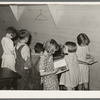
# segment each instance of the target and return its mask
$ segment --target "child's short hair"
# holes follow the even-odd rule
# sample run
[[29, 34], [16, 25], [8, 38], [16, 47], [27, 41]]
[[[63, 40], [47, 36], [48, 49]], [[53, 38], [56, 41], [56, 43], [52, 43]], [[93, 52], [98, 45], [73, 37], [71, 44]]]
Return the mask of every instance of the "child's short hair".
[[30, 36], [30, 32], [25, 29], [23, 29], [19, 31], [19, 37], [20, 39], [24, 39], [25, 37], [29, 37]]
[[77, 41], [78, 45], [85, 44], [85, 45], [89, 45], [90, 41], [88, 37], [85, 33], [80, 33], [77, 37]]
[[59, 46], [58, 43], [53, 39], [48, 40], [47, 42], [45, 42], [43, 46], [44, 50], [46, 50], [49, 54], [51, 51], [51, 47], [54, 46], [57, 52], [58, 48], [59, 50]]
[[13, 27], [11, 26], [6, 29], [6, 33], [11, 34], [12, 38], [15, 38], [16, 37], [18, 33], [16, 29]]
[[44, 51], [43, 46], [43, 44], [38, 42], [37, 42], [34, 47], [35, 53], [40, 53]]
[[72, 53], [77, 51], [77, 47], [75, 42], [71, 42], [69, 41], [65, 43], [65, 46], [69, 47], [68, 48], [68, 52]]

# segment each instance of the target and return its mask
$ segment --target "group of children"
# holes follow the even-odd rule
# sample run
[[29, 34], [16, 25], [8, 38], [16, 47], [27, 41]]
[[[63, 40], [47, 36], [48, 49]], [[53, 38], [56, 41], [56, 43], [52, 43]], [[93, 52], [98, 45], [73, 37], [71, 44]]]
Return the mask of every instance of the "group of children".
[[[62, 49], [64, 56], [64, 58], [66, 62], [66, 66], [68, 66], [69, 70], [69, 71], [62, 73], [60, 79], [58, 83], [58, 78], [56, 73], [60, 70], [62, 69], [58, 68], [54, 68], [54, 62], [53, 55], [59, 48], [59, 46], [57, 42], [53, 39], [51, 39], [42, 44], [38, 42], [34, 47], [34, 49], [31, 53], [27, 43], [29, 40], [30, 33], [26, 29], [22, 29], [18, 33], [14, 27], [8, 27], [6, 31], [6, 36], [2, 38], [1, 43], [3, 48], [2, 63], [1, 67], [6, 67], [16, 72], [21, 75], [21, 78], [17, 80], [17, 89], [20, 90], [60, 90], [58, 85], [62, 85], [66, 86], [67, 91], [68, 90], [75, 90], [75, 89], [78, 85], [78, 89], [81, 90], [88, 90], [89, 88], [89, 66], [88, 66], [94, 59], [89, 53], [88, 46], [90, 42], [90, 41], [87, 35], [83, 33], [80, 33], [77, 37], [77, 44], [73, 42], [69, 41], [64, 44]], [[18, 42], [14, 45], [13, 37], [14, 39], [18, 34]]]
[[60, 83], [61, 85], [65, 85], [67, 88], [67, 90], [75, 90], [75, 89], [77, 86], [79, 90], [88, 90], [89, 88], [89, 66], [87, 65], [92, 64], [90, 63], [94, 61], [94, 59], [90, 54], [88, 48], [88, 44], [89, 46], [90, 41], [86, 34], [82, 33], [78, 35], [77, 38], [77, 44], [73, 42], [66, 42], [64, 46], [64, 53], [65, 53], [69, 54], [64, 56], [66, 57], [64, 57], [66, 62], [69, 69], [69, 71], [65, 73], [64, 72], [61, 76]]

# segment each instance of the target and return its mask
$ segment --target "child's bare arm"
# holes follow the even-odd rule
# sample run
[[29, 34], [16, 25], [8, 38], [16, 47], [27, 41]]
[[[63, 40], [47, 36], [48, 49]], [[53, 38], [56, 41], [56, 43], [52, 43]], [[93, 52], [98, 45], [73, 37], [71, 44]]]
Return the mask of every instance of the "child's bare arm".
[[40, 75], [43, 76], [47, 76], [48, 75], [57, 73], [59, 70], [60, 69], [55, 69], [54, 71], [46, 72], [42, 72], [41, 70]]
[[16, 54], [14, 50], [10, 52], [12, 53], [10, 54], [14, 55], [15, 59], [16, 58]]
[[78, 63], [81, 64], [88, 65], [90, 63], [80, 60], [78, 60]]
[[28, 57], [24, 65], [24, 69], [28, 69], [32, 68], [31, 63], [31, 59], [32, 58]]

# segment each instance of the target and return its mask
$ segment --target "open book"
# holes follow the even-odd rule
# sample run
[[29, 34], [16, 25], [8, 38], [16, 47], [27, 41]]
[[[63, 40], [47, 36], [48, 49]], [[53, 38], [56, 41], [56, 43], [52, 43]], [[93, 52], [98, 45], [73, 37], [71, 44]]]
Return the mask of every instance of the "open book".
[[67, 69], [61, 70], [60, 70], [55, 74], [60, 74], [68, 71], [70, 70], [66, 68]]
[[86, 61], [80, 60], [85, 63], [82, 64], [86, 63], [88, 65], [92, 65], [98, 62], [97, 60], [93, 59], [94, 60], [88, 59]]
[[89, 58], [86, 62], [90, 65], [91, 65], [98, 62], [98, 61], [94, 59], [95, 60], [89, 60]]
[[55, 74], [58, 74], [68, 71], [68, 67], [66, 62], [64, 58], [63, 59], [55, 60], [54, 63], [54, 68], [59, 68], [60, 70]]
[[55, 60], [54, 63], [54, 68], [56, 68], [63, 67], [67, 65], [65, 59], [63, 58], [64, 59]]
[[91, 65], [98, 62], [92, 55], [87, 55], [86, 60], [86, 62], [90, 65]]

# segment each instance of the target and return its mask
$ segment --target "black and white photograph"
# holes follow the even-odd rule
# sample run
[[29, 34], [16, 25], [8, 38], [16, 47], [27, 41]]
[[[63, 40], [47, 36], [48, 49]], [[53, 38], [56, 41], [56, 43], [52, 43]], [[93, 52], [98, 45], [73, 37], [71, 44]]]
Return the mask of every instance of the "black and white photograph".
[[100, 91], [100, 4], [91, 4], [77, 3], [73, 4], [63, 3], [33, 3], [3, 3], [5, 4], [0, 3], [0, 91], [21, 91], [19, 90], [28, 91], [46, 91], [54, 91], [52, 92], [59, 91], [63, 92], [74, 91], [80, 92], [85, 91]]

